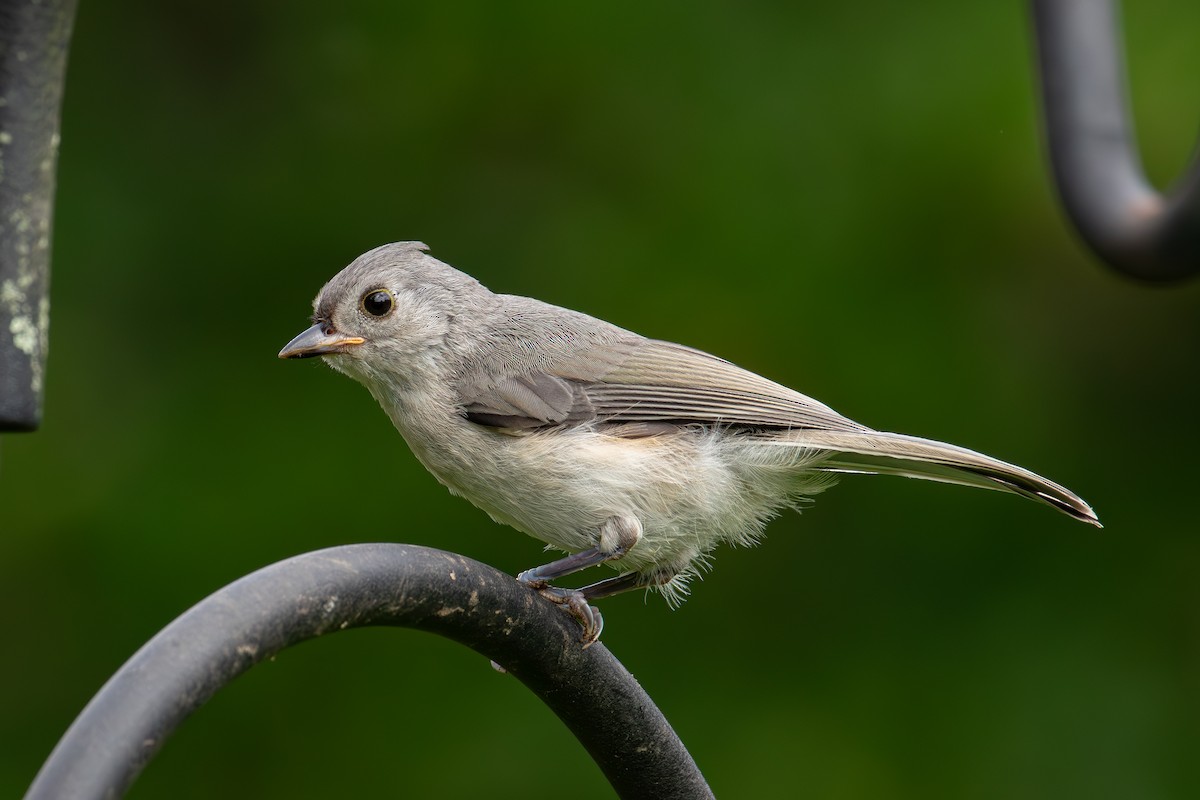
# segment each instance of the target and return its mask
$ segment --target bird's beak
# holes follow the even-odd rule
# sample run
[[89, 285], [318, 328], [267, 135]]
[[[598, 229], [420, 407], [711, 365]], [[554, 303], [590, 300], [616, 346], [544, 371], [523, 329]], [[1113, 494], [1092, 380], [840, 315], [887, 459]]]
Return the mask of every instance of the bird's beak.
[[303, 358], [341, 353], [364, 343], [364, 338], [344, 335], [336, 332], [327, 333], [324, 324], [318, 323], [307, 329], [290, 341], [278, 354], [280, 359]]

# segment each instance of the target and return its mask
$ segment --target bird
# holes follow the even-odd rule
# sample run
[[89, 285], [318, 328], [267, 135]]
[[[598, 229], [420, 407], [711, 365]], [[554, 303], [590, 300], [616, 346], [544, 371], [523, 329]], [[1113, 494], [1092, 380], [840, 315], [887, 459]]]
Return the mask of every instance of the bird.
[[[867, 428], [814, 399], [706, 352], [638, 334], [587, 314], [522, 296], [494, 293], [474, 278], [433, 257], [421, 241], [384, 244], [356, 258], [325, 284], [314, 300], [312, 324], [280, 350], [280, 359], [318, 358], [368, 388], [416, 457], [441, 484], [501, 522], [566, 554], [516, 577], [578, 619], [585, 647], [598, 640], [604, 618], [593, 602], [628, 590], [656, 590], [674, 607], [687, 598], [690, 581], [710, 567], [714, 549], [723, 544], [757, 544], [768, 521], [786, 509], [798, 509], [847, 473], [896, 475], [1008, 492], [1043, 503], [1077, 520], [1100, 527], [1096, 512], [1074, 492], [1023, 468], [953, 444]], [[603, 563], [619, 573], [580, 588], [561, 587], [560, 579]]]

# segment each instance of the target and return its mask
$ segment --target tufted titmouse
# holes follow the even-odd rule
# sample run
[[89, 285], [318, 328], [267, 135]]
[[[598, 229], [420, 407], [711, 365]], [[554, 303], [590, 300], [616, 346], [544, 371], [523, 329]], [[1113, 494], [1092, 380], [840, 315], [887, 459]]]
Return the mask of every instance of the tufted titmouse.
[[[502, 522], [571, 554], [517, 576], [572, 612], [582, 622], [586, 644], [599, 637], [603, 618], [587, 601], [642, 587], [656, 588], [675, 604], [687, 593], [687, 581], [708, 564], [711, 551], [720, 543], [754, 544], [769, 519], [834, 484], [839, 473], [891, 474], [1006, 491], [1041, 501], [1081, 521], [1100, 525], [1094, 511], [1074, 493], [1027, 470], [963, 448], [910, 436], [876, 431], [845, 418], [822, 403], [699, 350], [644, 337], [587, 315], [524, 297], [493, 293], [469, 276], [429, 256], [421, 242], [403, 242], [378, 247], [355, 260], [322, 288], [315, 302], [314, 324], [282, 348], [280, 358], [318, 357], [368, 387], [423, 465], [443, 484]], [[578, 590], [553, 587], [548, 582], [600, 563], [609, 563], [621, 573]]]

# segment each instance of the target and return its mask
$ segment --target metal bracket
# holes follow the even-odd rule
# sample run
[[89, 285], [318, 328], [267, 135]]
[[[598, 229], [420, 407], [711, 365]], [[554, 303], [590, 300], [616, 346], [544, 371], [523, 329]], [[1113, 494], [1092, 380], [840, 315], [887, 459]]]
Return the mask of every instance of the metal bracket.
[[69, 41], [75, 13], [75, 0], [0, 0], [0, 431], [31, 431], [40, 425], [49, 323], [48, 279], [50, 260], [50, 240], [59, 132], [59, 117]]
[[532, 590], [488, 565], [449, 552], [403, 544], [360, 544], [307, 553], [261, 569], [217, 591], [172, 622], [131, 657], [90, 702], [61, 739], [27, 793], [26, 800], [95, 800], [120, 797], [185, 718], [241, 673], [300, 641], [354, 627], [404, 626], [439, 634], [477, 650], [527, 686], [561, 719], [592, 756], [622, 800], [687, 800], [713, 797], [704, 778], [666, 719], [633, 677], [600, 642], [583, 649], [578, 622]]
[[1047, 146], [1054, 179], [1064, 208], [1085, 242], [1115, 271], [1144, 281], [1164, 282], [1190, 277], [1200, 272], [1200, 159], [1194, 161], [1169, 193], [1161, 194], [1147, 183], [1137, 151], [1124, 86], [1125, 78], [1115, 0], [1032, 0], [1032, 15], [1036, 35]]

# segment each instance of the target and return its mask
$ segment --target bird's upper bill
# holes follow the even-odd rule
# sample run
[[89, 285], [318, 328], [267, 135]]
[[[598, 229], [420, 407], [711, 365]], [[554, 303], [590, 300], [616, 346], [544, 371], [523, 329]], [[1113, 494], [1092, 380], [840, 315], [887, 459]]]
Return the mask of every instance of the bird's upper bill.
[[302, 358], [342, 353], [349, 349], [363, 344], [366, 340], [361, 337], [344, 335], [335, 331], [330, 331], [328, 324], [319, 322], [293, 338], [278, 354], [281, 359]]

